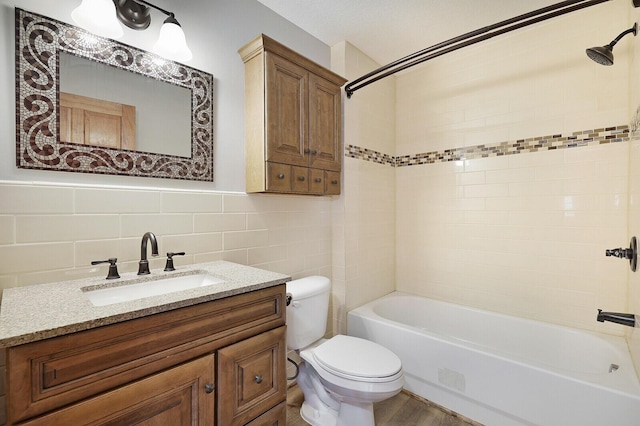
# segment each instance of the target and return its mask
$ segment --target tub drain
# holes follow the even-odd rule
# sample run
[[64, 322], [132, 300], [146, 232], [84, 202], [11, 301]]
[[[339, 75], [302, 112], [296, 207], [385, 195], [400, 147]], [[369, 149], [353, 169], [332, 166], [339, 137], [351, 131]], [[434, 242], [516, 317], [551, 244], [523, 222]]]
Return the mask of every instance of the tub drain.
[[611, 373], [617, 371], [619, 369], [619, 365], [611, 363], [609, 369], [609, 373]]

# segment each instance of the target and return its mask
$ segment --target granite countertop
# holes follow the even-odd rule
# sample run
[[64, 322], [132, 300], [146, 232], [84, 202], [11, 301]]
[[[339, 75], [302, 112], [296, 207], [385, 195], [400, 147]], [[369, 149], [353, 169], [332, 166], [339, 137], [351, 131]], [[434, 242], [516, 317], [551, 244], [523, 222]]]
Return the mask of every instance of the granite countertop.
[[[134, 273], [121, 274], [121, 279], [107, 280], [103, 277], [91, 278], [21, 287], [9, 288], [3, 291], [0, 309], [0, 347], [9, 347], [150, 315], [183, 307], [279, 285], [291, 280], [290, 276], [224, 261], [212, 262], [181, 267], [171, 273], [153, 269], [150, 275], [139, 276]], [[124, 302], [103, 306], [94, 306], [83, 292], [89, 289], [126, 285], [165, 278], [197, 274], [206, 273], [223, 280], [222, 283]]]

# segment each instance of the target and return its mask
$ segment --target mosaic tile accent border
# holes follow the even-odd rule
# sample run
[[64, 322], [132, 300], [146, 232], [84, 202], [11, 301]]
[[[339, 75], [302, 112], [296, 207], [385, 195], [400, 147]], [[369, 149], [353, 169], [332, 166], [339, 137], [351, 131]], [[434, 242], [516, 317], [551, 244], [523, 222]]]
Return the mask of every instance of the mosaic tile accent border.
[[351, 145], [345, 146], [345, 156], [347, 157], [389, 165], [393, 167], [401, 167], [442, 162], [457, 161], [547, 151], [613, 143], [625, 142], [630, 140], [630, 130], [628, 125], [621, 125], [610, 127], [574, 132], [570, 135], [556, 135], [544, 136], [494, 144], [485, 144], [468, 147], [464, 147], [395, 157], [372, 150]]
[[[190, 180], [213, 181], [213, 75], [172, 61], [162, 60], [157, 56], [136, 48], [111, 40], [93, 35], [77, 27], [40, 15], [15, 8], [16, 68], [16, 165], [21, 168]], [[186, 157], [79, 144], [60, 141], [59, 55], [61, 51], [188, 89], [191, 93], [191, 156]]]

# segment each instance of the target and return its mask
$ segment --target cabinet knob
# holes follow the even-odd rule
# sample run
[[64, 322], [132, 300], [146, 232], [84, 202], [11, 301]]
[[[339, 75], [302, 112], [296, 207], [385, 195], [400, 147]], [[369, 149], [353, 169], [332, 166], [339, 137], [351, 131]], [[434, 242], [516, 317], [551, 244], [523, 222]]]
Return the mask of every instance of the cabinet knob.
[[215, 385], [213, 384], [205, 384], [205, 393], [209, 394], [213, 392], [215, 388]]
[[305, 181], [305, 177], [303, 176], [299, 176], [298, 179], [300, 181]]
[[262, 383], [263, 379], [263, 376], [261, 375], [256, 375], [255, 378], [255, 382], [259, 384]]
[[323, 180], [321, 178], [317, 178], [316, 177], [315, 182], [319, 183]]
[[312, 149], [311, 154], [315, 156], [316, 154], [317, 156], [318, 152], [317, 150], [313, 150]]
[[281, 172], [278, 176], [279, 179], [284, 179], [285, 177], [286, 176], [282, 173]]
[[310, 153], [310, 149], [309, 148], [305, 148], [304, 151], [305, 155], [306, 154]]
[[336, 180], [332, 180], [331, 183], [335, 185], [336, 184], [338, 184], [338, 181]]

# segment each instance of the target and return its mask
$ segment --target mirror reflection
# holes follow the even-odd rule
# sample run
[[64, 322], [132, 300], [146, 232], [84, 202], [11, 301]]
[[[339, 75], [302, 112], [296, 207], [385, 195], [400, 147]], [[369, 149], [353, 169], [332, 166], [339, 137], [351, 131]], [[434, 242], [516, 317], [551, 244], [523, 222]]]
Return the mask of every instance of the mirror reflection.
[[209, 74], [114, 41], [96, 36], [74, 26], [16, 8], [16, 66], [17, 166], [21, 168], [207, 181], [213, 181], [213, 77]]
[[60, 141], [86, 144], [187, 157], [191, 154], [191, 92], [185, 88], [125, 71], [93, 61], [62, 52], [60, 56], [59, 80], [60, 84]]

